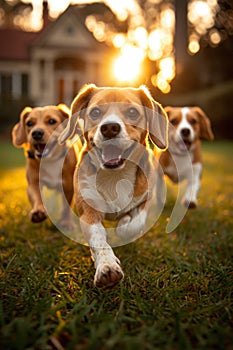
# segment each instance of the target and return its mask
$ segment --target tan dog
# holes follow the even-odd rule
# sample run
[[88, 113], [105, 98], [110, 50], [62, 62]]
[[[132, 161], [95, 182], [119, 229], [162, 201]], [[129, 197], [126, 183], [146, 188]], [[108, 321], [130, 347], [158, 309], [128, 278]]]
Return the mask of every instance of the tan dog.
[[161, 190], [157, 191], [158, 202], [164, 202], [163, 189], [164, 185], [163, 176], [165, 174], [175, 183], [185, 180], [187, 180], [187, 187], [184, 197], [182, 201], [185, 206], [189, 208], [195, 208], [197, 205], [197, 197], [200, 186], [200, 181], [202, 170], [201, 147], [201, 139], [212, 140], [214, 137], [211, 128], [210, 121], [203, 111], [198, 107], [165, 107], [169, 121], [169, 146], [167, 150], [161, 154], [159, 161], [163, 171], [158, 171], [157, 187]]
[[[61, 144], [78, 133], [84, 142], [79, 161], [74, 177], [75, 199], [82, 231], [90, 246], [96, 269], [94, 284], [98, 287], [108, 288], [118, 283], [124, 276], [118, 259], [107, 241], [107, 233], [103, 224], [104, 219], [118, 221], [115, 230], [116, 234], [124, 239], [137, 237], [141, 235], [146, 222], [149, 201], [154, 188], [154, 167], [153, 154], [147, 146], [147, 139], [148, 135], [157, 146], [163, 149], [167, 148], [167, 119], [166, 114], [160, 105], [154, 101], [149, 92], [144, 86], [137, 89], [129, 88], [98, 88], [92, 84], [84, 87], [72, 103], [71, 112], [72, 116], [60, 139]], [[81, 131], [80, 124], [84, 125]]]
[[[64, 128], [61, 124], [69, 117], [69, 110], [67, 106], [62, 105], [50, 106], [33, 108], [27, 107], [21, 112], [20, 120], [14, 127], [12, 133], [12, 138], [14, 146], [24, 148], [27, 159], [26, 166], [26, 173], [28, 184], [28, 196], [32, 206], [30, 214], [30, 218], [32, 222], [37, 223], [45, 220], [47, 216], [41, 196], [40, 187], [44, 185], [49, 188], [53, 188], [62, 191], [64, 190], [65, 199], [70, 205], [73, 197], [73, 177], [76, 161], [74, 150], [72, 148], [68, 150], [65, 144], [62, 146], [58, 144], [58, 136], [60, 132], [58, 126], [64, 130]], [[61, 225], [65, 226], [69, 225], [69, 211], [66, 204], [61, 217]], [[62, 172], [59, 176], [59, 162], [63, 162]], [[41, 160], [43, 158], [43, 166], [40, 170]]]

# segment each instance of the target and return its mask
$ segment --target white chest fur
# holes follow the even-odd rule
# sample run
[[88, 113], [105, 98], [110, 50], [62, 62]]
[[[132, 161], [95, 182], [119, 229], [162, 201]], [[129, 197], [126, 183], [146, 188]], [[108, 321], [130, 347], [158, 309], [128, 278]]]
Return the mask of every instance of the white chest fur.
[[136, 198], [133, 196], [137, 167], [135, 164], [128, 162], [122, 170], [104, 170], [100, 169], [96, 174], [88, 177], [80, 176], [79, 179], [81, 195], [85, 201], [95, 208], [105, 213], [121, 215], [119, 214], [127, 212], [141, 203], [148, 193], [143, 194], [143, 196]]

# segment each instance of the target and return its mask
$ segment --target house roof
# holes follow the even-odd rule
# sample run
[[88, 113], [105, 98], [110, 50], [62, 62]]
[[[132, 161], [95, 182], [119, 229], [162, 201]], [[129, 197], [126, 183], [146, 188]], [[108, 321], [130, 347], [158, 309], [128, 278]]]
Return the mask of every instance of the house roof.
[[21, 30], [13, 29], [0, 29], [0, 39], [1, 45], [0, 56], [0, 60], [24, 60], [29, 61], [29, 51], [30, 47], [36, 39], [40, 36], [41, 32], [26, 32]]
[[33, 43], [33, 47], [44, 47], [51, 48], [55, 47], [79, 49], [83, 49], [94, 48], [98, 49], [98, 47], [102, 46], [93, 36], [88, 30], [85, 25], [85, 15], [81, 9], [76, 7], [71, 6], [55, 21], [49, 25]]

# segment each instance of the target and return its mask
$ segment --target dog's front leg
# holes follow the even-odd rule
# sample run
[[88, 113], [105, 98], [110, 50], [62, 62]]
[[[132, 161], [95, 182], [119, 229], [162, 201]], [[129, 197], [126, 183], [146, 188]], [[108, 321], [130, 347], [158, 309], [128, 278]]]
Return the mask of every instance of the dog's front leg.
[[197, 197], [200, 187], [200, 181], [202, 170], [202, 164], [200, 163], [196, 163], [194, 164], [193, 165], [193, 170], [190, 174], [187, 180], [188, 180], [188, 182], [186, 192], [182, 201], [184, 205], [188, 208], [196, 208], [197, 206]]
[[59, 222], [59, 223], [61, 226], [61, 228], [68, 229], [73, 229], [74, 225], [73, 225], [71, 213], [72, 209], [71, 207], [72, 205], [73, 193], [72, 176], [70, 176], [66, 179], [69, 181], [63, 181], [63, 190], [64, 192], [62, 198], [62, 206], [61, 218]]
[[165, 184], [164, 173], [160, 170], [158, 170], [156, 174], [156, 204], [159, 208], [163, 208], [165, 204], [166, 200], [166, 191]]
[[130, 241], [134, 240], [138, 238], [143, 234], [146, 223], [147, 215], [147, 204], [144, 202], [139, 206], [130, 211], [129, 213], [125, 215], [120, 219], [116, 228], [116, 233], [121, 239], [127, 241], [131, 240]]
[[33, 183], [29, 183], [28, 186], [27, 191], [29, 200], [32, 206], [32, 209], [29, 216], [32, 222], [34, 223], [38, 223], [44, 221], [47, 217], [47, 216], [42, 200], [40, 192], [39, 183], [37, 183], [31, 182]]
[[107, 242], [105, 229], [100, 221], [97, 222], [95, 219], [95, 215], [93, 212], [91, 216], [87, 215], [87, 210], [86, 213], [80, 217], [80, 224], [83, 232], [89, 244], [91, 251], [91, 253], [95, 263], [96, 271], [94, 281], [95, 286], [102, 288], [111, 288], [121, 281], [124, 276], [123, 272], [121, 268], [119, 259], [115, 255], [111, 247]]

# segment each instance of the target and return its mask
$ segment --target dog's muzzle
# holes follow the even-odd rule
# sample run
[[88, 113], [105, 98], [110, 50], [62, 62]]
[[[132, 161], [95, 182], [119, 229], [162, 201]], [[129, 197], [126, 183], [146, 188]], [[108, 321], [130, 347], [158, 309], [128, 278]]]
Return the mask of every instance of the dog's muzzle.
[[178, 143], [178, 148], [179, 146], [180, 151], [184, 152], [189, 150], [192, 144], [191, 136], [191, 132], [190, 129], [186, 128], [184, 128], [180, 130], [180, 139]]
[[102, 164], [104, 168], [109, 169], [116, 169], [120, 168], [124, 165], [125, 159], [123, 158], [124, 148], [120, 140], [119, 135], [121, 131], [121, 124], [114, 122], [110, 122], [100, 125], [100, 132], [102, 139], [102, 144], [100, 148], [98, 148], [98, 154]]
[[38, 158], [44, 158], [49, 156], [49, 155], [55, 147], [56, 145], [57, 147], [57, 142], [55, 139], [53, 142], [45, 143], [34, 143], [35, 152], [35, 156]]
[[103, 162], [103, 166], [106, 168], [111, 169], [115, 169], [120, 167], [124, 164], [125, 160], [123, 157], [123, 150], [118, 146], [107, 142], [103, 147], [102, 149], [101, 156]]
[[102, 125], [101, 125], [100, 129], [101, 133], [105, 139], [110, 139], [114, 138], [120, 133], [121, 129], [121, 127], [119, 123], [106, 123]]
[[118, 170], [123, 168], [127, 159], [130, 159], [130, 156], [135, 145], [135, 142], [130, 143], [126, 144], [119, 141], [121, 140], [118, 139], [109, 139], [111, 140], [107, 140], [102, 143], [101, 147], [99, 147], [95, 146], [94, 148], [97, 154], [101, 164], [101, 167], [105, 169], [109, 169]]

